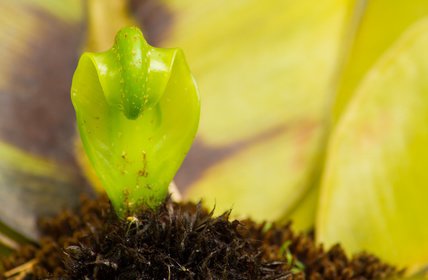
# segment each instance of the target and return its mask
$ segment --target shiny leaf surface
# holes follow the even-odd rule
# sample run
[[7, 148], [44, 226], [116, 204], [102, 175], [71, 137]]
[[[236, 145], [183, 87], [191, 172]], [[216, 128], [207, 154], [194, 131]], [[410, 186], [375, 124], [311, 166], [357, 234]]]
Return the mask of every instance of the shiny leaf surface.
[[114, 47], [105, 53], [86, 53], [82, 55], [75, 73], [72, 86], [72, 99], [76, 112], [78, 125], [83, 144], [91, 162], [114, 206], [120, 216], [142, 204], [154, 207], [162, 201], [167, 194], [168, 186], [180, 165], [192, 143], [198, 126], [200, 105], [197, 89], [182, 52], [177, 49], [159, 49], [148, 46], [138, 28], [124, 28], [117, 34]]

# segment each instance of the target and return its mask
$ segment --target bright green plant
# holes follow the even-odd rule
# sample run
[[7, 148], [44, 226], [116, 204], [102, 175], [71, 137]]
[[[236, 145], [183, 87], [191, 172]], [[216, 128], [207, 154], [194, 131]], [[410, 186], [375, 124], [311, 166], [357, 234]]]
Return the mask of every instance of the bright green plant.
[[133, 213], [137, 207], [144, 205], [151, 208], [155, 207], [166, 198], [168, 187], [191, 145], [196, 133], [199, 119], [200, 105], [197, 87], [181, 51], [177, 49], [159, 49], [148, 45], [139, 29], [135, 27], [128, 27], [119, 31], [116, 37], [114, 46], [108, 51], [101, 53], [83, 53], [73, 78], [71, 93], [72, 101], [76, 112], [77, 122], [84, 148], [116, 211], [120, 217]]

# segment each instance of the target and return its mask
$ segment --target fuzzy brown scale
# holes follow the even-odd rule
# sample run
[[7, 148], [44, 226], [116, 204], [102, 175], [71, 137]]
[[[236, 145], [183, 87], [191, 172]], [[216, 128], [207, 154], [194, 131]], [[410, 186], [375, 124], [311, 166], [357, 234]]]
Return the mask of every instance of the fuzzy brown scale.
[[138, 176], [145, 177], [149, 176], [148, 175], [147, 168], [147, 156], [145, 152], [143, 152], [142, 155], [143, 163], [143, 167], [142, 169], [138, 171]]
[[381, 262], [376, 257], [363, 253], [348, 259], [338, 244], [327, 251], [314, 243], [312, 235], [305, 234], [295, 235], [291, 230], [290, 225], [280, 226], [273, 225], [266, 229], [266, 224], [257, 224], [251, 221], [229, 221], [229, 212], [217, 217], [195, 204], [176, 204], [169, 200], [157, 210], [146, 210], [129, 220], [118, 220], [106, 198], [95, 200], [84, 199], [79, 212], [66, 211], [55, 218], [41, 222], [40, 226], [44, 234], [40, 249], [33, 246], [26, 246], [9, 258], [1, 261], [7, 271], [31, 260], [36, 260], [36, 264], [25, 279], [125, 279], [318, 279], [381, 279], [400, 274], [396, 269]]

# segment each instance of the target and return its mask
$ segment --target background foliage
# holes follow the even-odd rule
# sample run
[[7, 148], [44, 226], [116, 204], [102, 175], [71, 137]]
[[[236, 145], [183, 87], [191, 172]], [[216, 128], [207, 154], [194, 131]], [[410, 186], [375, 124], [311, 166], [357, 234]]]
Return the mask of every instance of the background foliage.
[[[215, 202], [218, 212], [233, 207], [235, 216], [250, 216], [258, 220], [294, 220], [296, 229], [315, 228], [319, 240], [329, 245], [339, 241], [351, 252], [369, 250], [394, 263], [420, 270], [428, 261], [428, 228], [423, 218], [427, 212], [427, 179], [424, 171], [427, 149], [427, 88], [425, 80], [427, 65], [425, 50], [428, 6], [424, 1], [346, 0], [328, 0], [319, 5], [313, 1], [199, 0], [131, 1], [129, 7], [133, 17], [129, 16], [125, 1], [89, 1], [87, 6], [76, 0], [68, 0], [61, 6], [42, 1], [0, 1], [0, 56], [3, 60], [0, 69], [0, 186], [3, 224], [34, 240], [37, 236], [34, 225], [35, 217], [75, 202], [82, 185], [79, 175], [85, 160], [73, 152], [74, 119], [68, 97], [72, 72], [81, 49], [103, 50], [110, 47], [113, 36], [120, 26], [132, 23], [140, 23], [149, 40], [158, 46], [183, 48], [200, 88], [202, 103], [201, 125], [197, 140], [175, 180], [187, 198], [197, 200], [202, 196], [208, 206]], [[14, 241], [13, 234], [5, 234], [4, 240]], [[56, 205], [38, 201], [54, 200]], [[22, 203], [26, 198], [34, 203]]]

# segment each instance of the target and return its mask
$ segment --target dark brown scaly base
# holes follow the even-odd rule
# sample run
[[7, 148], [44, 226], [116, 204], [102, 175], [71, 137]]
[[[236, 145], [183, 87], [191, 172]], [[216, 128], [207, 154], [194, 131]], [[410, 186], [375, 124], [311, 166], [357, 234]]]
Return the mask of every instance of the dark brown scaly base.
[[305, 234], [296, 235], [291, 230], [289, 225], [282, 226], [259, 224], [249, 221], [229, 221], [229, 213], [215, 217], [199, 205], [191, 204], [179, 204], [168, 200], [156, 211], [146, 210], [136, 217], [120, 220], [112, 211], [107, 198], [92, 200], [84, 198], [78, 212], [65, 211], [55, 218], [40, 222], [43, 235], [40, 247], [30, 246], [24, 247], [13, 255], [1, 261], [5, 270], [9, 271], [24, 264], [25, 279], [380, 279], [399, 275], [400, 272], [371, 255], [362, 253], [349, 259], [338, 244], [326, 252], [321, 246], [316, 246], [311, 235]]

